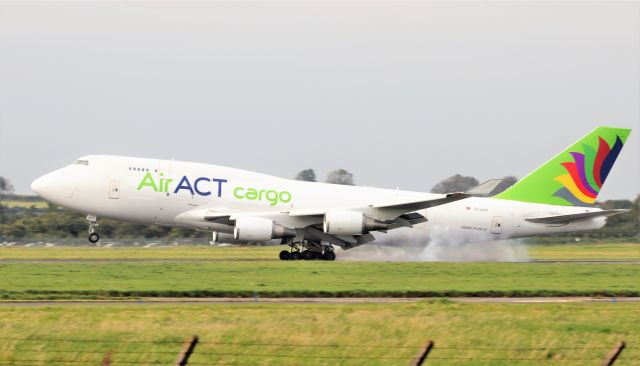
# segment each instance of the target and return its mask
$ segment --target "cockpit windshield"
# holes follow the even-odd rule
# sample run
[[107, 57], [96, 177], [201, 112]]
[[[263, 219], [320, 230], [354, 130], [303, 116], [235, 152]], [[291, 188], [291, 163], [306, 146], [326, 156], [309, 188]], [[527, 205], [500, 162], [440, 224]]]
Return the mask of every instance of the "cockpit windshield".
[[88, 166], [89, 164], [88, 160], [77, 160], [73, 162], [72, 165], [83, 165]]

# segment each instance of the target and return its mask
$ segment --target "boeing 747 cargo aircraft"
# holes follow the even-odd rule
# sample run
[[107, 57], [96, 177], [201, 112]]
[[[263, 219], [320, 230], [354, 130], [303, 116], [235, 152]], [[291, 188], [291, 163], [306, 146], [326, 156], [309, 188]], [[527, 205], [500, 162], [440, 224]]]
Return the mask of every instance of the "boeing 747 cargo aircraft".
[[621, 213], [626, 210], [603, 210], [593, 206], [630, 132], [624, 128], [599, 127], [505, 191], [493, 197], [485, 197], [497, 183], [490, 181], [470, 191], [439, 194], [296, 181], [238, 169], [199, 163], [104, 155], [91, 155], [80, 158], [70, 165], [40, 177], [32, 183], [32, 190], [51, 203], [86, 214], [89, 222], [89, 242], [97, 242], [96, 222], [99, 217], [140, 223], [182, 227], [212, 231], [214, 242], [223, 236], [241, 241], [260, 242], [278, 239], [290, 248], [279, 253], [282, 260], [309, 259], [335, 260], [334, 246], [349, 249], [376, 240], [372, 233], [419, 225], [429, 228], [444, 226], [469, 238], [488, 235], [495, 240], [510, 238], [598, 229], [605, 225], [606, 217]]

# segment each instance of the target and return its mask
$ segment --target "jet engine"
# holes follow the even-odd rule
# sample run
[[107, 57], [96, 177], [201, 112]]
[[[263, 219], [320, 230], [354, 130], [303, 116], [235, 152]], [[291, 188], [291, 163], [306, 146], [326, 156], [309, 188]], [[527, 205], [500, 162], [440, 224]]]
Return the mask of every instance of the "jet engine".
[[212, 233], [212, 241], [214, 244], [219, 243], [227, 243], [234, 240], [234, 238], [233, 234], [226, 233], [214, 231]]
[[278, 224], [269, 219], [257, 217], [239, 217], [235, 219], [235, 224], [233, 236], [235, 240], [258, 241], [265, 241], [277, 238], [292, 237], [296, 236], [296, 231]]
[[361, 212], [351, 211], [330, 211], [325, 213], [323, 225], [324, 232], [328, 234], [341, 235], [358, 235], [367, 233], [371, 231], [382, 230], [386, 230], [389, 226], [384, 222], [368, 217]]

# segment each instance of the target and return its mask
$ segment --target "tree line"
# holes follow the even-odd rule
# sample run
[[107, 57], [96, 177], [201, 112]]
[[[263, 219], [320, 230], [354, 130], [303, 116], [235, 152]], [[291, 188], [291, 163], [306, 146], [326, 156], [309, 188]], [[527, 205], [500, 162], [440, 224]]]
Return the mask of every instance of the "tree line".
[[[343, 169], [337, 169], [329, 172], [326, 178], [325, 183], [337, 184], [346, 185], [355, 185], [353, 177], [353, 174]], [[296, 180], [312, 182], [317, 182], [316, 174], [314, 169], [306, 169], [299, 172], [294, 178]]]
[[[18, 196], [13, 194], [13, 187], [7, 179], [0, 177], [0, 237], [4, 240], [27, 238], [86, 238], [88, 225], [84, 215], [49, 204], [44, 209], [35, 205], [40, 199], [36, 196]], [[187, 229], [135, 224], [106, 219], [99, 219], [99, 230], [103, 237], [114, 238], [210, 238], [210, 232]], [[603, 209], [631, 209], [631, 213], [610, 217], [606, 227], [598, 231], [582, 234], [594, 237], [613, 236], [631, 237], [640, 234], [640, 195], [634, 200], [609, 200], [596, 204]], [[438, 183], [429, 191], [436, 193], [463, 192], [478, 185], [478, 180], [472, 177], [457, 174]], [[353, 174], [343, 169], [338, 169], [328, 173], [325, 183], [355, 185]], [[316, 181], [316, 175], [313, 169], [306, 169], [296, 175], [295, 179], [307, 181]], [[501, 192], [517, 182], [516, 177], [505, 177], [493, 194]], [[21, 201], [26, 204], [16, 205], [6, 204], [13, 201]]]

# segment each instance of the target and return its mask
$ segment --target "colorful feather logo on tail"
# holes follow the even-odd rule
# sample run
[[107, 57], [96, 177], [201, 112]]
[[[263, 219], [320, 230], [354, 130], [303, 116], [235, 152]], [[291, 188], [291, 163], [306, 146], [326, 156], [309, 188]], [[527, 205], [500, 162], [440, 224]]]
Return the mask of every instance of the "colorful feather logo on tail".
[[575, 205], [584, 206], [593, 204], [613, 166], [624, 144], [618, 135], [612, 147], [610, 146], [604, 138], [598, 136], [598, 147], [597, 151], [588, 145], [583, 144], [582, 147], [583, 152], [570, 152], [574, 161], [560, 163], [568, 173], [555, 177], [555, 180], [561, 183], [564, 187], [555, 192], [554, 196], [559, 197]]

